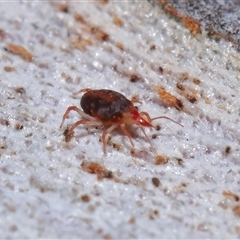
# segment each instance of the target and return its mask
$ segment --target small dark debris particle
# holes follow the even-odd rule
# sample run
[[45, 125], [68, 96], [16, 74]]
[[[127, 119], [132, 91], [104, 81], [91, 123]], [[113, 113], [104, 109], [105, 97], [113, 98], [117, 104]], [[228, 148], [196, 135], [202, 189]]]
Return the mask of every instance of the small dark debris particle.
[[159, 215], [159, 214], [158, 210], [152, 210], [151, 212], [150, 210], [149, 217], [152, 221], [153, 220]]
[[180, 74], [180, 79], [183, 80], [187, 80], [189, 77], [188, 73], [184, 72]]
[[178, 89], [183, 91], [184, 90], [184, 86], [180, 83], [177, 83], [176, 86]]
[[229, 147], [228, 145], [225, 149], [225, 153], [228, 154], [230, 153], [231, 149], [230, 145]]
[[109, 35], [102, 30], [96, 27], [92, 27], [91, 30], [91, 31], [97, 38], [98, 39], [102, 41], [108, 41], [109, 39]]
[[133, 82], [134, 83], [140, 80], [140, 77], [135, 74], [132, 74], [130, 77], [130, 82]]
[[113, 176], [113, 175], [112, 171], [107, 171], [107, 172], [103, 174], [103, 178], [112, 178]]
[[196, 97], [194, 96], [188, 96], [188, 98], [189, 102], [194, 103], [197, 101]]
[[120, 150], [120, 145], [118, 144], [113, 143], [113, 148], [117, 150]]
[[183, 166], [183, 160], [181, 158], [177, 158], [178, 165]]
[[70, 133], [68, 128], [64, 131], [63, 135], [65, 136], [65, 141], [68, 142], [70, 141], [74, 134], [73, 130], [72, 133], [71, 131]]
[[90, 197], [86, 194], [84, 196], [83, 194], [81, 198], [83, 202], [89, 202], [90, 201]]
[[176, 106], [175, 106], [178, 111], [179, 109], [179, 111], [183, 109], [184, 106], [183, 105], [182, 101], [178, 99], [176, 99]]
[[4, 69], [4, 71], [8, 72], [12, 72], [15, 71], [15, 68], [10, 66], [5, 66]]
[[160, 125], [158, 125], [154, 128], [158, 131], [161, 129]]
[[158, 178], [154, 177], [153, 176], [152, 181], [153, 185], [156, 187], [158, 187], [160, 184], [160, 180]]
[[69, 9], [68, 5], [64, 4], [60, 4], [59, 6], [59, 10], [62, 12], [68, 13], [69, 11]]
[[193, 81], [196, 85], [199, 85], [200, 84], [200, 80], [196, 78], [194, 78]]
[[15, 126], [16, 131], [17, 130], [19, 130], [23, 129], [23, 125], [22, 125], [19, 123], [18, 122]]
[[19, 95], [26, 94], [26, 90], [22, 87], [18, 87], [14, 89], [16, 93], [21, 94]]
[[153, 51], [157, 48], [156, 47], [155, 45], [151, 45], [150, 48], [151, 51]]
[[152, 137], [152, 139], [156, 139], [158, 135], [157, 134], [153, 134]]
[[187, 187], [187, 183], [183, 182], [181, 184], [182, 187]]
[[163, 71], [163, 67], [162, 69], [161, 65], [158, 69], [159, 73], [161, 73], [162, 75]]

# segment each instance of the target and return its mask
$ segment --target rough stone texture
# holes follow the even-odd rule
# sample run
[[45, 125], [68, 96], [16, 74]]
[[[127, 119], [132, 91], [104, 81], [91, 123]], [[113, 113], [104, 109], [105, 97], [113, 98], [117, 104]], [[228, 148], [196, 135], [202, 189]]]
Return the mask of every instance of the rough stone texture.
[[[222, 37], [233, 42], [239, 49], [240, 47], [240, 1], [236, 0], [231, 1], [223, 0], [205, 0], [201, 1], [183, 0], [160, 0], [161, 5], [167, 10], [169, 10], [174, 15], [181, 18], [188, 16], [195, 20], [197, 22], [209, 33], [213, 35]], [[176, 9], [175, 13], [169, 9]], [[156, 4], [156, 1], [151, 2]]]
[[[1, 3], [0, 14], [1, 29], [0, 36], [1, 59], [0, 64], [0, 178], [0, 235], [2, 239], [35, 238], [98, 238], [111, 239], [144, 238], [148, 239], [171, 238], [240, 238], [239, 167], [240, 163], [239, 96], [239, 54], [230, 42], [224, 40], [216, 41], [203, 36], [195, 37], [181, 24], [158, 8], [146, 1], [133, 2], [115, 1], [68, 2], [65, 6], [56, 1], [16, 1]], [[135, 97], [139, 111], [147, 111], [153, 117], [165, 115], [184, 125], [184, 128], [164, 118], [154, 121], [155, 129], [146, 129], [146, 134], [151, 139], [154, 151], [138, 127], [129, 126], [135, 146], [133, 150], [126, 136], [117, 130], [112, 132], [107, 147], [107, 155], [103, 154], [102, 144], [99, 140], [103, 129], [78, 127], [69, 142], [65, 142], [64, 131], [81, 117], [73, 111], [60, 130], [61, 118], [69, 105], [78, 105], [82, 94], [72, 95], [81, 88], [112, 89], [120, 92], [130, 99]]]

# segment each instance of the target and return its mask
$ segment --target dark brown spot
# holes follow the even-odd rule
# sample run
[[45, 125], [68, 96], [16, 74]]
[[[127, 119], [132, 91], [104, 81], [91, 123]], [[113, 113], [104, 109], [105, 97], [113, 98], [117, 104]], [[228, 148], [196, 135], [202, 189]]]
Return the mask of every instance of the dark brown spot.
[[160, 184], [160, 180], [158, 178], [154, 177], [153, 176], [152, 181], [153, 185], [156, 187], [158, 187]]
[[187, 72], [184, 72], [180, 74], [180, 79], [185, 81], [186, 80], [190, 77], [189, 76]]
[[103, 178], [112, 178], [113, 176], [113, 175], [112, 171], [107, 171], [107, 172], [103, 174]]
[[121, 148], [119, 144], [116, 144], [114, 143], [112, 144], [114, 149], [119, 150], [121, 149], [119, 148]]
[[153, 134], [152, 137], [152, 139], [156, 139], [158, 135], [157, 134]]
[[162, 74], [164, 70], [163, 69], [160, 65], [158, 69], [159, 73], [161, 73]]
[[156, 47], [155, 45], [151, 45], [150, 48], [151, 51], [153, 51], [157, 48]]
[[155, 158], [155, 163], [156, 165], [165, 164], [168, 162], [169, 159], [170, 158], [164, 155], [157, 155]]
[[89, 202], [90, 201], [90, 197], [86, 194], [84, 196], [83, 194], [81, 198], [83, 202]]
[[177, 159], [178, 165], [183, 166], [183, 160], [181, 158], [177, 158], [176, 161]]
[[194, 84], [199, 85], [200, 84], [200, 80], [196, 78], [193, 78], [193, 83], [196, 83]]
[[59, 6], [59, 10], [62, 12], [68, 13], [69, 10], [68, 5], [64, 4], [60, 4]]
[[184, 87], [181, 83], [177, 83], [176, 86], [178, 89], [182, 91], [186, 89]]
[[152, 220], [154, 220], [159, 214], [158, 210], [150, 210], [149, 214], [149, 218]]
[[26, 94], [26, 90], [22, 87], [17, 87], [16, 89], [15, 87], [15, 92], [21, 95], [24, 94]]
[[74, 134], [74, 131], [69, 131], [69, 128], [68, 128], [64, 131], [63, 135], [65, 136], [65, 141], [68, 142], [70, 141]]
[[177, 110], [182, 110], [183, 108], [183, 104], [181, 100], [177, 99], [176, 100], [176, 106], [175, 106]]
[[190, 96], [187, 96], [188, 101], [192, 103], [195, 103], [197, 100], [195, 96], [194, 96], [188, 95]]
[[225, 149], [225, 153], [228, 154], [230, 153], [231, 149], [230, 145], [229, 147], [228, 145]]
[[22, 130], [23, 129], [23, 125], [19, 123], [15, 124], [15, 129], [18, 130]]
[[92, 27], [91, 30], [91, 32], [95, 35], [98, 40], [104, 41], [108, 41], [109, 39], [109, 35], [102, 30], [96, 27]]
[[135, 74], [132, 74], [130, 77], [130, 82], [134, 82], [132, 83], [138, 82], [141, 78]]

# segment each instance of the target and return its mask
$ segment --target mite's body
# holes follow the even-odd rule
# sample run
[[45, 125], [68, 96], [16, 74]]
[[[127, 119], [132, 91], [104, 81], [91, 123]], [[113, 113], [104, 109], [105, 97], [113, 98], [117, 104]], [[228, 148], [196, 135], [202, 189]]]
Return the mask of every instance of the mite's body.
[[80, 104], [82, 108], [85, 113], [102, 121], [103, 124], [111, 124], [115, 122], [121, 122], [123, 119], [124, 112], [125, 113], [131, 112], [134, 107], [131, 101], [127, 99], [121, 94], [117, 92], [109, 90], [90, 90], [92, 91], [87, 91], [82, 97], [80, 103]]
[[[75, 111], [79, 113], [84, 119], [78, 121], [68, 130], [67, 134], [72, 137], [73, 131], [78, 125], [83, 124], [87, 126], [110, 126], [102, 133], [102, 140], [104, 149], [104, 153], [106, 153], [106, 135], [119, 126], [123, 132], [129, 139], [133, 147], [134, 146], [130, 135], [125, 126], [127, 124], [135, 124], [139, 126], [143, 132], [148, 141], [151, 143], [145, 132], [143, 127], [153, 127], [151, 123], [153, 119], [164, 118], [170, 118], [163, 116], [151, 119], [148, 113], [144, 112], [138, 112], [131, 101], [121, 94], [115, 91], [102, 89], [98, 90], [84, 89], [77, 92], [85, 92], [81, 99], [80, 104], [83, 110], [83, 111], [75, 106], [70, 106], [64, 114], [60, 128], [61, 128], [70, 111]], [[170, 119], [170, 120], [176, 123], [176, 122]]]

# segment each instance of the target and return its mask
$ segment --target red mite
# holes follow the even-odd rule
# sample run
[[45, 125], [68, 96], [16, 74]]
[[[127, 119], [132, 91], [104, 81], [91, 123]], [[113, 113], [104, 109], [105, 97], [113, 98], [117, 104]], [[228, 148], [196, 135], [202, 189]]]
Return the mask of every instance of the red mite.
[[153, 127], [152, 122], [153, 120], [161, 118], [165, 118], [170, 120], [182, 126], [182, 125], [169, 118], [165, 116], [158, 116], [160, 117], [151, 118], [147, 112], [138, 112], [134, 106], [132, 101], [128, 100], [125, 96], [115, 91], [111, 90], [100, 89], [100, 90], [83, 89], [75, 93], [85, 92], [81, 99], [80, 104], [83, 110], [83, 111], [75, 106], [70, 106], [66, 111], [63, 117], [60, 127], [61, 128], [65, 120], [68, 116], [70, 111], [75, 111], [84, 118], [78, 121], [69, 129], [67, 134], [71, 136], [74, 132], [73, 131], [78, 125], [82, 124], [86, 126], [109, 126], [103, 133], [102, 135], [103, 149], [106, 154], [106, 135], [115, 129], [115, 128], [120, 127], [123, 133], [128, 137], [130, 141], [132, 146], [134, 146], [131, 136], [126, 128], [125, 124], [131, 125], [135, 124], [139, 126], [152, 147], [150, 140], [146, 134], [143, 127]]

